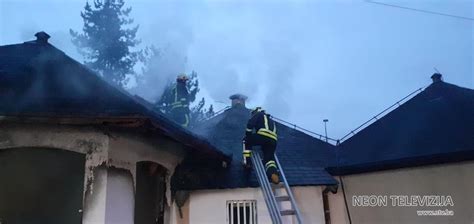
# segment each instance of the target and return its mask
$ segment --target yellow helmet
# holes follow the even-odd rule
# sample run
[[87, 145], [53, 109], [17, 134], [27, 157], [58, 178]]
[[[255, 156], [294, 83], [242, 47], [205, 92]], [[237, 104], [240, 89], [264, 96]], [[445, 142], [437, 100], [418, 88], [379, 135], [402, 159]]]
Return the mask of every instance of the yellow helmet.
[[184, 82], [188, 80], [188, 76], [187, 78], [186, 74], [183, 73], [177, 76], [177, 81]]
[[252, 110], [251, 114], [252, 112], [252, 116], [253, 115], [259, 112], [263, 111], [262, 107], [256, 107]]

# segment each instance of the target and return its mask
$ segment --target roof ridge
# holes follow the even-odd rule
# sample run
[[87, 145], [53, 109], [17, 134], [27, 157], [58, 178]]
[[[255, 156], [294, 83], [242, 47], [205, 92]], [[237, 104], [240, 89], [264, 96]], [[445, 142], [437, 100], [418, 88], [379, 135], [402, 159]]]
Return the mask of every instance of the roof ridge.
[[270, 116], [278, 121], [274, 121], [280, 124], [297, 131], [310, 137], [324, 142], [334, 146], [336, 145], [330, 143], [327, 141], [323, 141], [323, 139], [326, 139], [335, 142], [339, 141], [338, 140], [331, 138], [315, 132], [309, 130], [297, 125], [286, 121], [282, 119], [278, 118], [274, 116]]
[[[332, 146], [335, 146], [335, 144], [331, 144], [330, 141], [335, 142], [339, 141], [338, 140], [328, 137], [327, 138], [329, 141], [325, 141], [326, 137], [321, 134], [314, 132], [302, 127], [284, 120], [279, 118], [272, 115], [270, 115], [275, 121], [276, 122], [286, 127], [299, 132], [300, 133], [312, 138], [323, 142], [328, 144]], [[224, 115], [233, 109], [233, 107], [229, 106], [227, 106], [219, 111], [213, 116], [212, 117], [202, 121], [205, 124], [201, 126], [206, 126], [205, 123], [206, 124], [210, 123], [214, 120], [221, 116], [226, 116]], [[223, 119], [219, 119], [214, 125], [216, 125], [221, 122], [223, 121]], [[245, 107], [246, 110], [250, 112], [252, 110]]]
[[[338, 140], [338, 145], [341, 144], [348, 139], [349, 139], [355, 135], [361, 130], [363, 130], [381, 118], [395, 110], [402, 105], [406, 103], [415, 97], [424, 90], [430, 86], [425, 86], [427, 87], [421, 87], [417, 89], [388, 107], [383, 110], [368, 120], [364, 122], [360, 125]], [[415, 95], [413, 94], [418, 93]]]

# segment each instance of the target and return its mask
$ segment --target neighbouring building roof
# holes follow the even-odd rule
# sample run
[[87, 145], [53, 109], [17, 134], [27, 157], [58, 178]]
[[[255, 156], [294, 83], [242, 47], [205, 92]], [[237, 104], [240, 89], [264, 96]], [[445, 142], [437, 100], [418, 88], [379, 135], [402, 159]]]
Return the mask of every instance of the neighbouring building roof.
[[337, 162], [338, 166], [334, 166], [329, 169], [332, 174], [347, 174], [414, 166], [418, 166], [438, 163], [453, 162], [474, 159], [474, 90], [443, 82], [440, 74], [434, 74], [433, 83], [424, 90], [400, 106], [339, 145], [337, 149]]
[[[334, 154], [335, 146], [315, 138], [304, 133], [279, 123], [277, 123], [277, 130], [279, 139], [276, 153], [282, 165], [288, 181], [290, 185], [328, 185], [337, 184], [337, 181], [333, 178], [323, 169], [335, 160]], [[242, 104], [236, 103], [229, 109], [207, 121], [202, 125], [193, 130], [198, 134], [204, 136], [226, 154], [232, 154], [233, 161], [230, 166], [225, 172], [211, 176], [212, 180], [199, 184], [194, 183], [194, 188], [230, 188], [253, 187], [259, 186], [254, 173], [246, 173], [241, 164], [242, 158], [242, 140], [244, 135], [247, 122], [250, 117], [250, 110]]]
[[194, 152], [204, 153], [210, 157], [223, 161], [230, 162], [230, 158], [218, 150], [207, 141], [197, 136], [175, 124], [160, 114], [150, 110], [123, 91], [109, 84], [78, 62], [69, 57], [47, 42], [47, 35], [36, 35], [39, 39], [19, 44], [0, 46], [0, 103], [0, 115], [4, 117], [19, 118], [24, 121], [33, 118], [61, 119], [66, 122], [72, 118], [102, 124], [114, 123], [119, 124], [132, 120], [139, 120], [138, 124], [148, 128], [153, 132], [157, 132], [180, 142]]

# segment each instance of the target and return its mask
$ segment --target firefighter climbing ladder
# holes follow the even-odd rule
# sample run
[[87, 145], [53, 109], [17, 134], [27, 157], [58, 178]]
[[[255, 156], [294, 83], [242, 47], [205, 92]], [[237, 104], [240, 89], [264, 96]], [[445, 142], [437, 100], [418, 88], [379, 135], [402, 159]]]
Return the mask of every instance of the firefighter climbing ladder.
[[[282, 224], [282, 216], [295, 216], [298, 224], [302, 224], [301, 215], [299, 210], [296, 204], [294, 197], [286, 179], [282, 168], [276, 155], [275, 156], [275, 160], [280, 171], [280, 178], [282, 182], [278, 185], [271, 185], [266, 175], [260, 155], [255, 150], [251, 157], [253, 166], [257, 174], [258, 180], [264, 195], [264, 198], [272, 220], [273, 224]], [[279, 203], [283, 202], [285, 201], [289, 201], [291, 205], [291, 209], [287, 210], [281, 210]], [[282, 195], [276, 196], [275, 190], [282, 187], [283, 184], [284, 188], [283, 188], [287, 195]]]

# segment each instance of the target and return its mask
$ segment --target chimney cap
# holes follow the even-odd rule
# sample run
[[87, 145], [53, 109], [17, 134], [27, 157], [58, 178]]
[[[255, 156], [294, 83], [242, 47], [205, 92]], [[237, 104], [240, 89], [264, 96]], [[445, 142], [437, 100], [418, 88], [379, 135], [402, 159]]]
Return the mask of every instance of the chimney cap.
[[247, 100], [248, 98], [248, 97], [242, 94], [234, 94], [230, 96], [229, 99], [234, 100]]
[[231, 106], [234, 107], [242, 106], [245, 107], [245, 103], [248, 97], [242, 94], [234, 94], [230, 96], [229, 99], [231, 99]]
[[37, 44], [38, 43], [48, 43], [48, 39], [50, 38], [50, 35], [43, 31], [40, 31], [35, 34]]
[[442, 74], [438, 73], [434, 73], [431, 77], [431, 78], [433, 82], [434, 83], [443, 81], [442, 76]]

